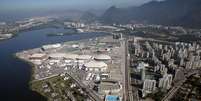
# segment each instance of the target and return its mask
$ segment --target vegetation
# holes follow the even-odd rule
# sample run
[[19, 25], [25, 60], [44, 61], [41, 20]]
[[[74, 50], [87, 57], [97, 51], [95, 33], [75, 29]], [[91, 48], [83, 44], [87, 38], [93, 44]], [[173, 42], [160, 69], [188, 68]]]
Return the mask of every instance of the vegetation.
[[[49, 101], [51, 101], [55, 99], [63, 100], [67, 100], [70, 101], [70, 99], [75, 98], [76, 100], [77, 101], [84, 101], [87, 97], [78, 86], [72, 87], [70, 86], [73, 84], [74, 84], [72, 79], [69, 78], [68, 80], [64, 80], [65, 75], [64, 77], [60, 76], [56, 76], [45, 80], [39, 81], [35, 81], [30, 84], [32, 90], [38, 92], [42, 95], [48, 98]], [[70, 92], [72, 95], [73, 96], [69, 96]]]

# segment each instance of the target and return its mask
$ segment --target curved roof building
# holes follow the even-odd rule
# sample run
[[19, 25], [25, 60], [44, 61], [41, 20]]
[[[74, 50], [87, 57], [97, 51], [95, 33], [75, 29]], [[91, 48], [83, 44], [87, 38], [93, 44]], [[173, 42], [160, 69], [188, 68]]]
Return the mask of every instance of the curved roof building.
[[48, 57], [53, 58], [58, 58], [56, 59], [62, 58], [71, 59], [75, 59], [79, 56], [77, 54], [73, 54], [59, 53], [53, 53], [48, 55], [50, 56]]
[[82, 60], [88, 60], [92, 58], [92, 56], [88, 55], [80, 55], [75, 59]]
[[76, 54], [66, 54], [65, 57], [67, 59], [75, 59], [79, 56]]
[[85, 67], [92, 68], [100, 68], [107, 67], [107, 64], [103, 62], [97, 61], [91, 61], [89, 62], [84, 64]]
[[95, 61], [93, 60], [89, 62], [84, 64], [85, 67], [88, 68], [89, 71], [99, 72], [103, 72], [107, 70], [108, 65], [105, 63], [101, 61]]
[[102, 61], [107, 60], [111, 60], [111, 57], [109, 55], [101, 54], [94, 57], [95, 60], [104, 60]]

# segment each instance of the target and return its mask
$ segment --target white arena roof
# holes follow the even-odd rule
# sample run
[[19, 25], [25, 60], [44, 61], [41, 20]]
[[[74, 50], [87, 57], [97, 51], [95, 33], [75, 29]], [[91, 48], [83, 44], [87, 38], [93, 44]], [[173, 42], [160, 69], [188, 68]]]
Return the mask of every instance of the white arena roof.
[[71, 59], [75, 59], [79, 56], [77, 54], [73, 54], [59, 53], [53, 53], [49, 55], [49, 57], [54, 58], [64, 58]]
[[67, 54], [66, 53], [65, 58], [70, 59], [75, 59], [79, 56], [76, 54]]
[[89, 62], [84, 64], [85, 67], [91, 68], [95, 67], [93, 68], [100, 68], [109, 66], [105, 63], [101, 61], [95, 61], [93, 60]]
[[76, 58], [79, 60], [88, 60], [92, 58], [92, 56], [88, 55], [80, 55]]
[[94, 59], [99, 60], [110, 60], [112, 58], [108, 55], [101, 54], [96, 56], [95, 55]]
[[63, 53], [53, 53], [48, 55], [50, 56], [48, 57], [55, 58], [61, 58], [65, 57], [65, 54]]
[[46, 54], [42, 53], [37, 53], [33, 54], [29, 57], [32, 58], [40, 58], [46, 56]]

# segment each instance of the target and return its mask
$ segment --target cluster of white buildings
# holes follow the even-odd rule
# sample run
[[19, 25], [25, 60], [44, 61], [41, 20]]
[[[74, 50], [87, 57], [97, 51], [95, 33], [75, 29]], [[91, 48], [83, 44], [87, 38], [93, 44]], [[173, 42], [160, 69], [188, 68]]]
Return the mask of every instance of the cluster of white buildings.
[[122, 27], [136, 31], [134, 30], [137, 29], [141, 29], [139, 28], [146, 29], [154, 29], [152, 30], [156, 29], [161, 30], [165, 30], [170, 31], [175, 34], [177, 32], [183, 33], [186, 34], [187, 32], [183, 27], [179, 26], [167, 26], [159, 25], [155, 25], [151, 24], [153, 25], [147, 24], [129, 24], [121, 25], [123, 24], [116, 25], [118, 24], [112, 24], [115, 26]]
[[[160, 89], [166, 90], [170, 89], [173, 82], [173, 75], [171, 74], [167, 74], [167, 70], [165, 68], [166, 72], [165, 73], [161, 71], [158, 73], [161, 73], [163, 77], [158, 79], [160, 80], [158, 81], [153, 78], [151, 79], [146, 77], [146, 67], [150, 66], [149, 65], [142, 62], [137, 66], [137, 70], [140, 70], [141, 81], [143, 82], [142, 95], [144, 98], [147, 94], [152, 93], [154, 93], [155, 92], [157, 88], [162, 88]], [[163, 68], [161, 67], [157, 67], [160, 71], [160, 68]], [[154, 69], [155, 71], [156, 66]]]
[[163, 75], [163, 78], [160, 78], [159, 81], [159, 88], [166, 89], [170, 89], [172, 84], [173, 78], [174, 77], [170, 74], [167, 74]]
[[176, 42], [175, 45], [164, 45], [156, 43], [153, 44], [154, 49], [156, 49], [156, 51], [160, 54], [157, 56], [162, 56], [161, 60], [167, 62], [168, 62], [168, 67], [172, 68], [173, 69], [177, 69], [177, 67], [184, 67], [186, 69], [197, 69], [201, 68], [201, 49], [199, 44], [195, 43], [190, 43]]
[[42, 46], [42, 48], [44, 51], [52, 49], [54, 49], [59, 48], [63, 45], [58, 43], [57, 44], [45, 45]]
[[156, 80], [151, 80], [148, 79], [144, 80], [142, 92], [142, 96], [145, 97], [147, 94], [152, 93], [156, 90]]
[[[201, 49], [200, 44], [193, 42], [195, 43], [190, 43], [176, 42], [175, 44], [171, 43], [166, 44], [164, 43], [158, 42], [144, 41], [143, 43], [137, 42], [133, 42], [131, 47], [135, 47], [133, 49], [134, 53], [133, 54], [138, 58], [145, 59], [150, 64], [151, 62], [151, 67], [147, 64], [142, 62], [137, 65], [136, 69], [139, 74], [140, 74], [142, 85], [143, 85], [142, 90], [142, 95], [144, 98], [147, 94], [156, 92], [159, 87], [162, 91], [166, 91], [168, 90], [172, 87], [173, 83], [176, 83], [177, 81], [185, 79], [185, 76], [182, 70], [183, 69], [189, 69], [187, 70], [194, 69], [200, 69], [201, 67]], [[152, 72], [151, 75], [156, 74], [161, 76], [159, 76], [155, 77], [155, 76], [147, 78], [147, 71]]]
[[84, 23], [76, 22], [64, 22], [64, 25], [70, 28], [72, 27], [75, 28], [81, 28], [85, 27], [85, 24]]
[[91, 89], [95, 89], [102, 98], [105, 98], [105, 96], [118, 96], [119, 100], [121, 99], [123, 95], [122, 88], [121, 79], [122, 81], [121, 74], [121, 66], [119, 60], [121, 59], [121, 55], [119, 55], [120, 50], [118, 49], [121, 49], [120, 44], [117, 40], [111, 40], [112, 36], [110, 37], [101, 39], [101, 41], [99, 41], [99, 39], [90, 40], [86, 40], [86, 44], [84, 39], [82, 43], [72, 42], [59, 44], [44, 45], [40, 48], [34, 49], [29, 51], [25, 51], [23, 55], [28, 58], [28, 60], [35, 64], [36, 65], [35, 74], [35, 79], [39, 80], [44, 78], [49, 77], [60, 74], [65, 73], [65, 72], [79, 80]]
[[[29, 59], [34, 62], [37, 62], [39, 65], [41, 62], [41, 65], [43, 61], [47, 60], [50, 62], [48, 63], [55, 62], [60, 60], [64, 60], [65, 63], [69, 65], [71, 64], [69, 63], [73, 63], [70, 65], [77, 65], [82, 67], [86, 67], [87, 72], [88, 71], [95, 72], [106, 72], [106, 71], [108, 67], [108, 65], [104, 62], [107, 61], [111, 60], [111, 57], [107, 55], [103, 54], [98, 55], [94, 56], [88, 55], [69, 54], [65, 53], [52, 53], [48, 54], [44, 53], [36, 53], [31, 55], [30, 55]], [[49, 45], [48, 48], [49, 50]]]

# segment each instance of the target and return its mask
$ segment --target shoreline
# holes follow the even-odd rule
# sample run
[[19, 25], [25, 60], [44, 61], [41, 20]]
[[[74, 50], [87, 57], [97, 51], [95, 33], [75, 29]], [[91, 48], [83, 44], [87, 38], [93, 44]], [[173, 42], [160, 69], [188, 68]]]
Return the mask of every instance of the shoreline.
[[[29, 59], [22, 56], [22, 58], [19, 53], [22, 53], [23, 51], [31, 50], [42, 46], [42, 45], [45, 45], [45, 44], [40, 44], [33, 47], [33, 48], [30, 48], [27, 46], [25, 48], [20, 46], [20, 48], [17, 48], [17, 50], [14, 50], [15, 48], [11, 48], [11, 49], [14, 49], [10, 51], [10, 50], [8, 52], [9, 57], [11, 57], [11, 58], [8, 58], [18, 62], [21, 63], [19, 64], [20, 65], [22, 64], [23, 65], [23, 68], [22, 69], [24, 68], [24, 70], [28, 71], [28, 73], [23, 73], [23, 72], [21, 72], [22, 74], [26, 74], [26, 79], [25, 79], [26, 80], [26, 85], [28, 85], [26, 86], [27, 91], [32, 92], [32, 91], [36, 91], [36, 90], [32, 89], [32, 85], [33, 85], [33, 83], [37, 83], [37, 82], [33, 82], [33, 81], [37, 80], [37, 76], [34, 75], [37, 74], [37, 67], [36, 66], [38, 66], [35, 63], [33, 63], [27, 59]], [[70, 38], [66, 38], [67, 40], [64, 40], [60, 42], [60, 41], [57, 42], [55, 41], [55, 43], [68, 43], [71, 42], [74, 43], [75, 42], [79, 43], [80, 40], [89, 40], [89, 39], [93, 39], [97, 37], [104, 37], [104, 36], [108, 36], [109, 34], [105, 34], [104, 32], [103, 34], [94, 34], [92, 33], [92, 34], [86, 34], [86, 35], [83, 35], [83, 37], [76, 36], [76, 38], [73, 37], [71, 40], [71, 36], [69, 36]], [[19, 32], [18, 33], [15, 33], [15, 35], [12, 37], [7, 39], [4, 39], [4, 40], [0, 40], [0, 43], [3, 44], [3, 47], [4, 47], [4, 44], [6, 44], [6, 43], [10, 43], [10, 40], [12, 44], [11, 45], [9, 44], [10, 46], [8, 47], [9, 48], [9, 47], [14, 47], [12, 46], [14, 44], [14, 45], [17, 45], [15, 43], [16, 40], [11, 38], [16, 38], [17, 39], [20, 38], [25, 35], [24, 34], [27, 34], [23, 32], [28, 32], [29, 33], [30, 31], [22, 31], [22, 33], [19, 33]], [[46, 44], [54, 44], [54, 40], [53, 43], [52, 42], [49, 42], [49, 39], [48, 42]], [[7, 53], [7, 50], [6, 50], [7, 46], [5, 47], [5, 49], [3, 50], [3, 52], [5, 51]], [[22, 33], [24, 33], [23, 35]], [[57, 40], [56, 38], [55, 40]], [[4, 43], [3, 41], [5, 41]], [[41, 95], [40, 93], [39, 95]], [[4, 53], [1, 53], [4, 54]], [[39, 93], [39, 92], [36, 92]], [[41, 45], [39, 46], [39, 45]], [[32, 69], [30, 70], [30, 69]], [[27, 77], [27, 76], [29, 76]], [[33, 30], [32, 30], [33, 31]], [[68, 36], [67, 37], [68, 37]], [[64, 39], [64, 38], [63, 38]], [[24, 40], [23, 40], [24, 41]], [[51, 40], [50, 40], [51, 41]], [[2, 43], [1, 42], [2, 42]], [[18, 44], [18, 43], [17, 43]], [[26, 43], [25, 43], [26, 44]], [[16, 46], [17, 47], [17, 46]], [[7, 55], [7, 54], [6, 54]], [[14, 64], [15, 65], [15, 64]], [[22, 77], [23, 78], [23, 77]], [[37, 94], [38, 95], [38, 94]], [[17, 96], [17, 95], [16, 96]]]
[[30, 80], [28, 82], [28, 89], [29, 87], [30, 91], [35, 92], [43, 97], [46, 97], [44, 98], [48, 99], [43, 93], [39, 92], [36, 90], [32, 88], [32, 86], [34, 79], [35, 68], [36, 66], [31, 62], [27, 61], [27, 60], [22, 58], [18, 55], [16, 55], [22, 52], [18, 52], [14, 54], [13, 53], [13, 57], [29, 65], [29, 67], [31, 70], [30, 74], [31, 72], [30, 76]]
[[0, 43], [1, 42], [8, 40], [9, 40], [18, 36], [20, 32], [21, 33], [37, 30], [40, 30], [46, 28], [53, 28], [57, 29], [57, 27], [48, 25], [49, 24], [44, 24], [46, 25], [37, 26], [29, 29], [19, 30], [21, 31], [16, 31], [12, 33], [11, 32], [12, 36], [8, 38], [6, 38], [0, 39]]
[[13, 57], [27, 64], [28, 64], [31, 69], [31, 70], [30, 74], [31, 72], [29, 83], [30, 85], [30, 81], [31, 83], [34, 79], [33, 74], [34, 76], [35, 70], [35, 65], [31, 62], [30, 62], [25, 59], [24, 59], [17, 55], [18, 54], [21, 52], [16, 52], [18, 53], [13, 54]]
[[[31, 54], [40, 50], [40, 49], [43, 45], [40, 46], [35, 48], [23, 50], [17, 52], [13, 54], [13, 57], [20, 60], [21, 61], [29, 65], [29, 67], [26, 67], [32, 69], [30, 70], [29, 81], [26, 83], [28, 83], [28, 87], [30, 90], [31, 91], [36, 92], [40, 95], [48, 99], [49, 98], [45, 96], [43, 92], [41, 92], [34, 88], [34, 85], [40, 82], [43, 82], [45, 80], [49, 80], [53, 78], [58, 76], [60, 74], [49, 76], [51, 77], [38, 79], [35, 78], [37, 73], [36, 74], [37, 65], [30, 61], [29, 60], [26, 55], [22, 55], [24, 54], [28, 54], [27, 53], [31, 52]], [[109, 34], [106, 35], [93, 37], [89, 37], [82, 39], [68, 41], [58, 42], [61, 44], [65, 46], [67, 45], [65, 44], [75, 44], [83, 42], [88, 42], [90, 40], [96, 40], [96, 38], [100, 38], [101, 39], [105, 37], [113, 37]], [[53, 44], [57, 44], [55, 43], [52, 43], [49, 45]], [[46, 45], [45, 43], [44, 45]]]
[[29, 87], [30, 91], [35, 92], [43, 97], [46, 97], [44, 98], [48, 99], [43, 93], [39, 92], [38, 91], [33, 89], [32, 86], [32, 84], [34, 80], [35, 67], [36, 67], [33, 63], [28, 61], [25, 59], [21, 58], [18, 54], [22, 53], [20, 52], [16, 52], [18, 53], [13, 54], [13, 57], [29, 65], [29, 67], [31, 70], [30, 74], [31, 72], [30, 77], [30, 78], [28, 82], [28, 89]]
[[[110, 56], [115, 58], [116, 59], [118, 59], [122, 56], [118, 56], [116, 57], [116, 55], [120, 52], [122, 52], [118, 50], [122, 48], [118, 45], [120, 45], [120, 42], [116, 40], [111, 40], [112, 37], [113, 39], [112, 35], [103, 35], [105, 36], [87, 37], [88, 38], [74, 40], [68, 41], [58, 42], [62, 45], [57, 49], [54, 49], [45, 51], [41, 51], [41, 48], [43, 45], [36, 48], [30, 49], [22, 50], [16, 53], [15, 52], [15, 57], [16, 57], [24, 62], [28, 63], [31, 68], [30, 81], [28, 81], [28, 85], [30, 90], [36, 92], [42, 96], [46, 98], [47, 98], [51, 95], [51, 92], [45, 93], [44, 95], [44, 90], [47, 90], [42, 86], [47, 80], [47, 82], [51, 82], [52, 78], [56, 78], [59, 79], [61, 75], [59, 74], [65, 73], [64, 69], [61, 65], [61, 68], [55, 68], [55, 70], [48, 68], [50, 69], [50, 73], [49, 70], [46, 74], [47, 69], [43, 69], [43, 65], [39, 65], [43, 63], [45, 64], [47, 63], [48, 65], [49, 61], [45, 59], [51, 59], [47, 57], [52, 55], [49, 55], [57, 51], [63, 53], [61, 52], [66, 52], [66, 54], [72, 54], [81, 55], [82, 52], [77, 48], [73, 50], [73, 49], [70, 48], [77, 45], [84, 45], [86, 46], [81, 46], [84, 48], [90, 46], [91, 48], [85, 50], [85, 54], [90, 54], [92, 57], [97, 55], [99, 53], [93, 53], [93, 51], [102, 50], [109, 47], [109, 46], [105, 43], [109, 42], [112, 46], [109, 48], [112, 48], [111, 52], [113, 53], [109, 52], [103, 54], [107, 54]], [[108, 66], [111, 68], [107, 70], [116, 71], [116, 69], [121, 69], [121, 68], [120, 64], [110, 64], [110, 62], [109, 61], [107, 66]], [[119, 82], [121, 82], [121, 79], [119, 78], [114, 77], [123, 75], [119, 72], [120, 73], [114, 74], [111, 73], [110, 75], [114, 75], [111, 77]], [[41, 55], [41, 61], [32, 61], [32, 58], [30, 58], [34, 53], [37, 58], [37, 54], [40, 58]], [[119, 88], [120, 90], [118, 95], [121, 96], [122, 96], [122, 92], [121, 88]], [[55, 81], [55, 84], [62, 88], [62, 86], [61, 85], [56, 83], [58, 81]], [[93, 58], [92, 58], [87, 61], [93, 61], [95, 59]], [[66, 81], [63, 77], [61, 82], [65, 82]], [[52, 43], [48, 45], [55, 44], [57, 43]], [[87, 75], [88, 72], [85, 72], [87, 73], [83, 75]], [[83, 77], [83, 80], [85, 80], [85, 77]], [[42, 61], [46, 61], [47, 62], [40, 62]], [[88, 62], [86, 61], [85, 61], [86, 64]], [[102, 93], [98, 93], [96, 94], [100, 94]], [[46, 95], [46, 94], [50, 94], [50, 95]], [[98, 96], [102, 97], [101, 95]], [[82, 44], [79, 43], [84, 43]], [[60, 89], [59, 87], [58, 90]], [[58, 94], [57, 90], [56, 91]], [[115, 41], [115, 45], [114, 43]]]
[[[18, 52], [13, 54], [13, 57], [20, 60], [21, 61], [27, 64], [28, 64], [31, 69], [31, 72], [29, 84], [35, 80], [34, 77], [35, 69], [36, 65], [35, 64], [20, 56], [21, 53], [22, 55], [22, 51], [23, 52], [27, 51], [25, 52], [32, 50], [36, 50], [40, 48], [41, 47], [38, 47], [36, 48], [24, 50]], [[90, 39], [100, 38], [109, 36], [111, 35], [107, 35], [105, 36], [101, 36], [90, 38], [76, 40], [61, 42], [60, 43], [60, 44], [73, 43], [77, 43], [86, 41]]]
[[15, 32], [17, 33], [12, 34], [12, 36], [8, 38], [1, 39], [0, 42], [6, 41], [14, 38], [17, 37], [19, 32]]

